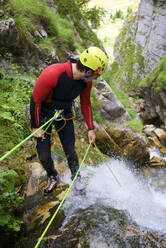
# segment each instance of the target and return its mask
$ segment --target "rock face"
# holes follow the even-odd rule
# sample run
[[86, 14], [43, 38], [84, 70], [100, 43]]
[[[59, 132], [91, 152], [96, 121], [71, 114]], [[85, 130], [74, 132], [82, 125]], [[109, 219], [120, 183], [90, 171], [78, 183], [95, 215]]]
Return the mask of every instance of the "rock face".
[[166, 1], [161, 1], [163, 0], [158, 1], [152, 0], [142, 0], [140, 4], [138, 14], [138, 18], [137, 22], [138, 22], [136, 37], [135, 42], [141, 46], [142, 52], [144, 59], [145, 72], [147, 73], [153, 69], [155, 64], [165, 55], [166, 55]]
[[166, 128], [166, 92], [164, 91], [162, 91], [158, 93], [157, 94], [153, 87], [143, 87], [145, 88], [141, 88], [137, 89], [135, 95], [139, 96], [139, 97], [144, 99], [144, 105], [141, 110], [140, 114], [145, 123], [151, 123], [156, 125], [157, 126], [161, 126], [159, 125], [164, 124]]
[[[17, 47], [17, 46], [19, 43], [19, 37], [15, 22], [12, 18], [10, 18], [7, 20], [0, 21], [0, 45], [1, 49], [4, 48], [10, 48]], [[5, 47], [4, 45], [5, 43]]]
[[[118, 69], [117, 70], [113, 79], [124, 89], [129, 91], [137, 88], [139, 83], [148, 74], [152, 72], [156, 66], [156, 63], [160, 61], [166, 54], [166, 1], [158, 0], [141, 0], [139, 6], [138, 13], [133, 16], [127, 19], [122, 30], [120, 34], [117, 38], [114, 51], [115, 57], [115, 62]], [[154, 86], [147, 85], [149, 86], [136, 90], [136, 95], [144, 99], [144, 106], [141, 112], [142, 117], [147, 124], [152, 123], [159, 126], [163, 123], [166, 129], [166, 93], [163, 86], [161, 91], [155, 92]], [[166, 70], [161, 68], [161, 72], [162, 71]]]

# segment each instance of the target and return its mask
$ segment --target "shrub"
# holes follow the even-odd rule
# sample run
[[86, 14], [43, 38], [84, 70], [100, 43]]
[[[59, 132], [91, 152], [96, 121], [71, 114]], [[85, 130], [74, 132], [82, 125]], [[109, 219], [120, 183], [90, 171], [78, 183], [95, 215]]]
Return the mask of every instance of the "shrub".
[[15, 216], [15, 211], [18, 206], [18, 205], [22, 200], [22, 199], [15, 191], [15, 186], [18, 186], [19, 184], [20, 183], [18, 174], [13, 170], [4, 170], [0, 169], [0, 187], [1, 191], [0, 198], [0, 227], [2, 227], [6, 229], [6, 231], [9, 230], [18, 231], [20, 230], [20, 226], [22, 222], [20, 219]]

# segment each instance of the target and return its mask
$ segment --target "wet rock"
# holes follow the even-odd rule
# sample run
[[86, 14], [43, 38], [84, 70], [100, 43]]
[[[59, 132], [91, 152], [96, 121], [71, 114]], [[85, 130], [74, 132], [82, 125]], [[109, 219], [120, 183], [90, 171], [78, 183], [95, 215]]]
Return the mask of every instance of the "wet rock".
[[161, 148], [162, 146], [158, 138], [154, 136], [155, 137], [150, 137], [148, 138], [149, 142], [149, 144], [147, 145], [152, 146], [156, 146], [157, 148]]
[[32, 173], [28, 182], [27, 188], [26, 191], [26, 196], [30, 196], [35, 194], [39, 189], [39, 184], [40, 186], [41, 181], [45, 176], [46, 178], [46, 172], [43, 168], [40, 163], [35, 162], [31, 164], [30, 163], [29, 169], [30, 167], [31, 173]]
[[159, 139], [162, 145], [165, 146], [166, 144], [166, 133], [163, 129], [159, 128], [158, 128], [154, 130], [154, 132]]
[[97, 136], [96, 142], [103, 153], [108, 155], [111, 156], [122, 156], [127, 159], [133, 162], [142, 166], [146, 163], [148, 163], [150, 156], [149, 152], [147, 148], [147, 144], [143, 137], [140, 135], [136, 134], [130, 130], [125, 128], [121, 128], [121, 129], [114, 127], [110, 127], [112, 128], [108, 128], [105, 130], [97, 130], [96, 134]]
[[157, 167], [155, 166], [162, 167], [166, 167], [166, 160], [163, 159], [155, 156], [153, 156], [150, 160], [150, 164], [149, 165], [153, 167]]
[[97, 129], [96, 132], [96, 143], [98, 147], [101, 151], [103, 153], [109, 156], [122, 156], [123, 152], [120, 147], [111, 137], [106, 131], [107, 130], [101, 129]]
[[162, 147], [160, 150], [160, 152], [164, 155], [166, 155], [166, 147]]
[[143, 132], [144, 130], [145, 135], [150, 137], [154, 136], [154, 134], [155, 126], [151, 124], [152, 125], [144, 125]]

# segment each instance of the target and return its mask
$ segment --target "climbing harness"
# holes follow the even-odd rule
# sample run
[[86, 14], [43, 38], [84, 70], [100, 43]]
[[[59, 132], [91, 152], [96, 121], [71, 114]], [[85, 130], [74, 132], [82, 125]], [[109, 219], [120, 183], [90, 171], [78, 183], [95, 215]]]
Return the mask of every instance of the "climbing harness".
[[52, 217], [45, 229], [42, 234], [34, 248], [38, 248], [38, 247], [46, 233], [53, 221], [60, 209], [63, 203], [67, 197], [74, 183], [77, 178], [78, 175], [85, 160], [90, 148], [91, 144], [92, 143], [90, 143], [85, 153], [79, 168], [73, 180], [66, 193], [64, 197], [60, 203], [58, 207]]
[[[74, 111], [73, 114], [73, 116], [69, 118], [66, 118], [64, 114], [64, 110], [63, 109], [59, 110], [56, 110], [55, 108], [55, 112], [58, 113], [57, 117], [52, 120], [44, 131], [43, 134], [45, 133], [49, 135], [58, 133], [59, 132], [65, 127], [66, 123], [66, 121], [67, 121], [75, 119], [76, 115]], [[63, 120], [64, 122], [64, 124], [59, 129], [54, 132], [49, 133], [48, 131], [47, 133], [48, 128], [50, 127], [54, 120], [59, 121]]]
[[65, 111], [63, 109], [59, 110], [54, 109], [56, 110], [54, 110], [56, 114], [57, 111], [58, 115], [54, 118], [54, 120], [59, 121], [63, 120], [64, 119], [62, 115], [62, 113]]

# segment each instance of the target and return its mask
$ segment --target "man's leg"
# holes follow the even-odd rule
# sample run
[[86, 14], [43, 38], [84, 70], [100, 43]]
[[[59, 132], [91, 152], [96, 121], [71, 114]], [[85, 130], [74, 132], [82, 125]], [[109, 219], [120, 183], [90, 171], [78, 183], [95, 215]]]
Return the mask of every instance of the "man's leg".
[[57, 172], [55, 168], [54, 169], [54, 164], [51, 155], [51, 148], [50, 135], [46, 134], [45, 135], [45, 139], [37, 138], [37, 146], [36, 146], [38, 154], [39, 159], [44, 169], [46, 170], [48, 177], [53, 176], [57, 176]]
[[[59, 180], [57, 171], [56, 170], [54, 167], [54, 165], [53, 161], [51, 157], [51, 146], [50, 135], [46, 134], [45, 135], [45, 139], [38, 138], [37, 141], [37, 146], [36, 146], [39, 158], [40, 161], [43, 167], [46, 171], [48, 176], [48, 182], [46, 188], [45, 187], [44, 192], [47, 196], [47, 194], [51, 193], [58, 183]], [[49, 131], [51, 131], [50, 129]]]
[[[65, 127], [60, 131], [58, 133], [61, 143], [63, 147], [63, 149], [67, 158], [68, 164], [71, 171], [71, 179], [73, 180], [75, 175], [79, 168], [79, 164], [78, 157], [75, 150], [75, 140], [74, 129], [74, 125], [72, 120], [68, 120], [70, 121], [67, 121]], [[59, 121], [61, 122], [55, 122], [55, 125], [57, 130], [63, 125], [63, 121]], [[80, 178], [80, 175], [79, 176]]]

